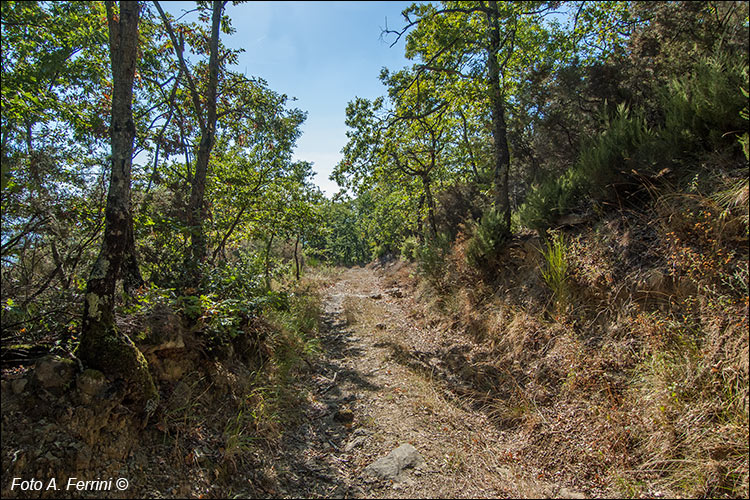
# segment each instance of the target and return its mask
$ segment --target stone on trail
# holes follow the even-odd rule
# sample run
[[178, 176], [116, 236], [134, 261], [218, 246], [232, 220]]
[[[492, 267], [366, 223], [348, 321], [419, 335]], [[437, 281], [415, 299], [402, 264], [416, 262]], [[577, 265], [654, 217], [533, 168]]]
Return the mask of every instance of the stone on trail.
[[424, 459], [412, 444], [405, 443], [392, 451], [386, 456], [367, 466], [364, 470], [365, 473], [376, 476], [382, 479], [393, 480], [399, 480], [402, 471], [409, 467], [416, 467], [424, 463]]
[[354, 415], [351, 409], [345, 407], [338, 409], [335, 413], [333, 417], [334, 421], [345, 423], [351, 423], [354, 419]]

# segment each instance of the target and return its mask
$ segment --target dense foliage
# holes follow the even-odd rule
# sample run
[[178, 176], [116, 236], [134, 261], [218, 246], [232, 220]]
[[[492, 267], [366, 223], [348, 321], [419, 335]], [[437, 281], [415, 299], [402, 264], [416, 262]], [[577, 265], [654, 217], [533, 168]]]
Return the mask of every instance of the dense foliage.
[[[391, 217], [387, 224], [370, 217], [361, 221], [370, 227], [370, 246], [397, 253], [401, 244], [412, 236], [435, 239], [438, 232], [455, 239], [459, 223], [478, 239], [471, 248], [491, 256], [510, 232], [526, 227], [544, 232], [567, 214], [639, 203], [636, 195], [651, 178], [682, 185], [695, 179], [717, 178], [715, 168], [695, 169], [695, 159], [719, 150], [730, 156], [726, 175], [734, 180], [744, 175], [740, 141], [748, 123], [741, 110], [746, 107], [747, 69], [747, 7], [737, 3], [546, 3], [444, 2], [440, 5], [417, 4], [404, 11], [405, 28], [384, 33], [398, 41], [405, 36], [407, 56], [415, 61], [411, 67], [396, 71], [383, 70], [381, 78], [388, 94], [373, 101], [357, 98], [346, 109], [350, 140], [343, 151], [345, 158], [337, 167], [334, 178], [361, 197], [376, 200], [375, 207], [388, 207]], [[494, 91], [489, 82], [493, 56], [500, 68], [503, 132], [507, 137], [509, 179], [498, 178], [496, 128], [493, 122]], [[491, 39], [495, 20], [504, 38], [496, 48]], [[505, 222], [504, 190], [510, 199], [511, 227]]]
[[[226, 48], [220, 39], [234, 33], [228, 14], [217, 18], [212, 11], [225, 3], [200, 3], [192, 21], [176, 20], [158, 4], [140, 3], [138, 62], [135, 72], [132, 107], [136, 133], [129, 203], [134, 234], [134, 266], [122, 265], [123, 294], [119, 294], [118, 307], [129, 307], [147, 294], [182, 296], [208, 310], [218, 300], [229, 317], [285, 303], [269, 299], [284, 291], [277, 285], [292, 273], [299, 278], [310, 241], [326, 241], [319, 224], [323, 211], [334, 210], [311, 181], [313, 175], [310, 163], [292, 161], [292, 152], [306, 113], [288, 106], [288, 97], [271, 90], [262, 79], [233, 72], [238, 52]], [[37, 343], [69, 350], [76, 346], [81, 328], [83, 296], [104, 230], [110, 167], [110, 130], [113, 78], [109, 55], [108, 13], [103, 2], [4, 2], [2, 6], [2, 235], [3, 345]], [[115, 22], [119, 25], [119, 6], [111, 5]], [[213, 31], [212, 19], [221, 19]]]

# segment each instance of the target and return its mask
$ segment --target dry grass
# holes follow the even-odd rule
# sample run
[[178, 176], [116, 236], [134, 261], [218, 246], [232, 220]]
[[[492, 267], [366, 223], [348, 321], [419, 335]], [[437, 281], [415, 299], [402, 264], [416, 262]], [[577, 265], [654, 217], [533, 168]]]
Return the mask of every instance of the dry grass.
[[460, 262], [464, 251], [459, 240], [446, 265], [444, 282], [454, 284], [440, 292], [418, 285], [426, 318], [439, 317], [491, 353], [492, 364], [499, 368], [493, 394], [482, 393], [488, 411], [500, 426], [517, 433], [517, 452], [532, 463], [593, 493], [607, 491], [631, 497], [660, 494], [678, 496], [748, 497], [748, 263], [747, 182], [743, 180], [712, 197], [680, 194], [663, 195], [648, 212], [622, 214], [566, 237], [570, 308], [557, 312], [549, 307], [551, 297], [542, 280], [539, 255], [531, 259], [516, 244], [493, 281], [477, 283], [477, 275]]

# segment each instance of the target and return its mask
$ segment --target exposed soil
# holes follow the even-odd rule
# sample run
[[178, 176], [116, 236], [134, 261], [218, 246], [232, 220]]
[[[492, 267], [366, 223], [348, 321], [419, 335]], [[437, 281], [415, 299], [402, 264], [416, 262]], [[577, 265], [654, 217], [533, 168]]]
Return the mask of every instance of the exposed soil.
[[[286, 433], [281, 450], [273, 465], [279, 490], [272, 493], [286, 497], [453, 498], [512, 497], [584, 497], [560, 485], [534, 481], [535, 471], [526, 469], [518, 464], [508, 437], [467, 395], [465, 378], [455, 372], [450, 353], [458, 360], [461, 352], [469, 349], [466, 339], [450, 338], [446, 332], [428, 328], [418, 328], [409, 307], [408, 292], [397, 287], [386, 287], [385, 280], [370, 267], [347, 269], [325, 294], [325, 314], [320, 357], [312, 366], [302, 424]], [[396, 480], [380, 479], [367, 474], [365, 467], [404, 443], [411, 443], [425, 459], [423, 466], [407, 469]]]
[[[252, 383], [252, 373], [244, 363], [206, 360], [192, 368], [160, 370], [173, 378], [161, 384], [165, 407], [145, 429], [129, 413], [121, 392], [114, 384], [88, 402], [82, 401], [84, 373], [54, 393], [21, 386], [33, 378], [27, 373], [3, 374], [3, 497], [131, 497], [444, 498], [546, 497], [583, 498], [583, 494], [601, 496], [604, 491], [567, 483], [527, 464], [519, 455], [521, 435], [494, 418], [478, 393], [484, 387], [502, 397], [501, 376], [489, 358], [483, 363], [482, 346], [444, 324], [430, 323], [414, 302], [412, 284], [398, 262], [385, 267], [372, 266], [343, 270], [325, 291], [319, 353], [303, 364], [303, 378], [295, 384], [299, 402], [291, 422], [275, 422], [253, 416], [256, 425], [275, 425], [274, 439], [253, 441], [264, 432], [259, 428], [234, 432], [225, 422], [244, 422], [236, 412]], [[124, 491], [77, 492], [9, 490], [11, 477], [31, 478], [127, 478], [131, 485]], [[367, 467], [407, 442], [421, 455], [421, 461], [391, 479], [368, 474]], [[183, 355], [160, 360], [163, 365], [185, 360]]]

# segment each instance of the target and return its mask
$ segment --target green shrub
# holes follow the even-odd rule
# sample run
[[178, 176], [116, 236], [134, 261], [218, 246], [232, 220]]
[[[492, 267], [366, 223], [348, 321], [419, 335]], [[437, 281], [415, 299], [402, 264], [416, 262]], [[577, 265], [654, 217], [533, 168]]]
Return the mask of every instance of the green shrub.
[[537, 230], [544, 230], [553, 225], [558, 217], [572, 208], [580, 197], [586, 192], [587, 182], [585, 178], [579, 179], [579, 171], [571, 169], [560, 178], [547, 180], [537, 187], [533, 189], [519, 209], [518, 216], [521, 223], [527, 227]]
[[264, 264], [262, 255], [250, 252], [246, 252], [239, 255], [236, 261], [220, 263], [210, 266], [206, 266], [203, 272], [206, 279], [206, 285], [205, 290], [209, 293], [213, 293], [221, 297], [256, 297], [264, 294]]
[[738, 135], [738, 141], [740, 144], [746, 160], [750, 160], [750, 136], [747, 131], [748, 129], [748, 119], [750, 119], [750, 111], [747, 102], [750, 97], [750, 84], [748, 76], [748, 68], [746, 65], [743, 71], [743, 85], [740, 90], [745, 99], [745, 104], [739, 113], [740, 117], [743, 121], [743, 125], [741, 130], [745, 132]]
[[487, 269], [491, 267], [496, 263], [499, 253], [507, 239], [509, 235], [509, 228], [506, 227], [502, 214], [493, 207], [484, 214], [479, 223], [474, 226], [473, 233], [468, 242], [466, 256], [468, 265], [478, 269]]
[[610, 198], [612, 185], [627, 180], [633, 168], [641, 171], [650, 166], [655, 151], [653, 147], [655, 134], [648, 126], [642, 114], [636, 111], [631, 111], [624, 105], [619, 105], [613, 119], [608, 122], [606, 130], [595, 140], [591, 147], [584, 148], [574, 170], [575, 175], [563, 176], [563, 182], [570, 182], [572, 187], [585, 182], [593, 198], [601, 200]]
[[436, 237], [426, 241], [416, 249], [418, 268], [420, 273], [429, 281], [432, 286], [438, 290], [443, 290], [447, 284], [445, 281], [446, 269], [446, 257], [450, 249], [449, 238], [441, 232]]
[[410, 236], [404, 240], [400, 248], [400, 253], [402, 257], [411, 262], [415, 261], [418, 257], [418, 253], [419, 243], [416, 237]]
[[530, 192], [518, 213], [520, 222], [531, 229], [546, 230], [562, 215], [576, 209], [586, 200], [602, 203], [616, 199], [618, 186], [640, 184], [640, 174], [654, 174], [665, 167], [684, 170], [686, 165], [696, 163], [683, 161], [688, 157], [733, 147], [738, 139], [747, 157], [748, 142], [743, 132], [747, 130], [747, 108], [748, 68], [746, 59], [733, 59], [731, 55], [719, 54], [702, 58], [683, 76], [673, 80], [660, 98], [664, 116], [663, 127], [651, 129], [640, 111], [629, 111], [625, 105], [618, 106], [616, 114], [607, 122], [605, 131], [584, 147], [576, 163], [562, 175], [549, 178]]
[[630, 173], [634, 169], [649, 171], [649, 166], [654, 162], [655, 136], [640, 113], [630, 112], [626, 106], [620, 104], [614, 117], [608, 122], [606, 130], [592, 141], [590, 145], [582, 149], [582, 153], [575, 165], [561, 176], [549, 178], [531, 191], [526, 200], [519, 209], [519, 218], [521, 223], [532, 229], [545, 230], [552, 225], [561, 216], [577, 208], [588, 198], [600, 203], [613, 199], [616, 195], [616, 187], [620, 184], [634, 181]]
[[322, 263], [321, 259], [315, 256], [311, 255], [307, 255], [305, 261], [306, 267], [314, 269], [319, 267], [323, 264]]
[[735, 59], [730, 54], [720, 53], [700, 58], [684, 75], [671, 81], [662, 98], [665, 115], [665, 126], [662, 135], [673, 151], [679, 153], [686, 150], [695, 150], [698, 145], [707, 150], [719, 149], [732, 145], [735, 136], [747, 130], [747, 124], [741, 113], [747, 105], [747, 98], [741, 90], [748, 88], [748, 67], [746, 55]]
[[385, 256], [389, 253], [390, 253], [390, 246], [386, 244], [377, 244], [373, 247], [372, 252], [375, 258], [381, 258]]

